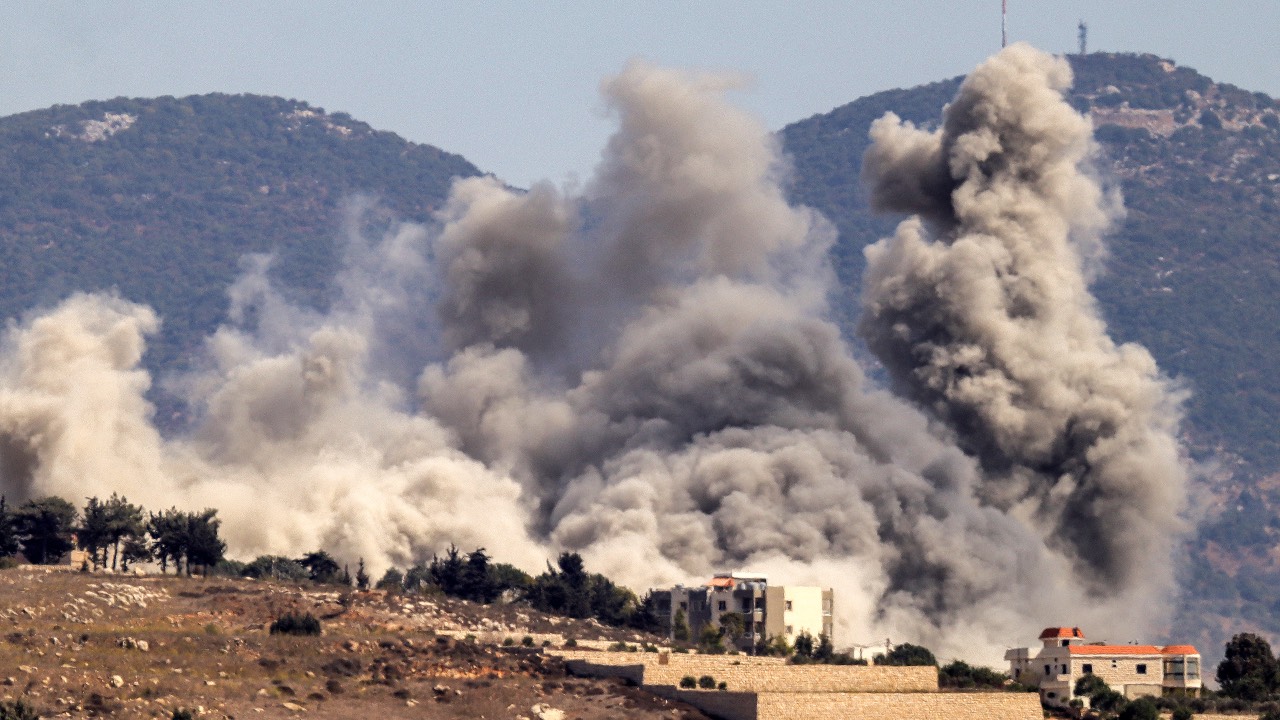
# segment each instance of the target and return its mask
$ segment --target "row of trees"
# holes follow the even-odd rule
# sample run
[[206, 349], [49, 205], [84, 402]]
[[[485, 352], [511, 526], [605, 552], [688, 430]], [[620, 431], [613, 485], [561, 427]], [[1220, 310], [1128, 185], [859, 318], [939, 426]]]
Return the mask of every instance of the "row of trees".
[[419, 592], [432, 588], [449, 596], [486, 604], [502, 599], [511, 602], [522, 601], [543, 612], [577, 618], [594, 618], [605, 624], [655, 631], [663, 627], [653, 597], [649, 594], [642, 600], [627, 588], [617, 585], [602, 574], [588, 572], [580, 554], [568, 552], [560, 554], [554, 567], [549, 561], [546, 571], [535, 577], [507, 563], [494, 563], [483, 547], [464, 555], [452, 544], [443, 556], [433, 556], [431, 563], [416, 565], [403, 572], [393, 566], [377, 583], [375, 587], [400, 592]]
[[76, 547], [87, 552], [87, 562], [95, 569], [103, 567], [124, 571], [134, 562], [159, 561], [163, 573], [172, 564], [176, 572], [191, 575], [193, 567], [209, 568], [222, 561], [227, 545], [219, 538], [220, 521], [212, 509], [196, 512], [184, 512], [173, 508], [152, 514], [114, 493], [109, 499], [88, 498], [82, 512], [65, 499], [53, 496], [30, 500], [12, 511], [4, 498], [0, 496], [0, 557], [12, 557], [20, 553], [30, 562], [37, 564], [57, 563]]

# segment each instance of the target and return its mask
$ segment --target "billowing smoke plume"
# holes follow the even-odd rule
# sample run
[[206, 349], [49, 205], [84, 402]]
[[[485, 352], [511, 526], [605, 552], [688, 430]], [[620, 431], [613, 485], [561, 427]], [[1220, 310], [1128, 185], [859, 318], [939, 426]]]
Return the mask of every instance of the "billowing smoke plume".
[[632, 64], [602, 87], [620, 126], [581, 197], [544, 184], [519, 194], [490, 179], [459, 180], [434, 229], [406, 226], [371, 244], [353, 235], [340, 300], [324, 315], [292, 307], [273, 291], [264, 259], [252, 259], [232, 293], [234, 322], [210, 338], [200, 370], [165, 382], [200, 415], [190, 435], [165, 441], [152, 429], [138, 357], [157, 320], [145, 309], [111, 297], [79, 296], [10, 332], [0, 372], [0, 486], [20, 497], [56, 492], [72, 498], [118, 491], [150, 506], [218, 507], [231, 548], [243, 555], [328, 549], [373, 566], [407, 565], [455, 541], [535, 570], [559, 549], [581, 551], [590, 566], [641, 589], [740, 567], [765, 571], [788, 583], [835, 586], [839, 643], [890, 638], [928, 643], [944, 656], [998, 661], [1001, 648], [1052, 622], [1133, 629], [1155, 619], [1148, 603], [1167, 589], [1167, 550], [1182, 492], [1170, 424], [1177, 414], [1145, 352], [1107, 342], [1085, 289], [1079, 258], [1108, 218], [1103, 197], [1079, 167], [1089, 153], [1088, 125], [1060, 103], [1065, 67], [1016, 47], [975, 72], [937, 135], [881, 122], [869, 161], [881, 205], [921, 215], [872, 253], [867, 334], [917, 406], [869, 385], [827, 314], [829, 223], [784, 201], [777, 143], [759, 123], [723, 102], [727, 80]]
[[1176, 531], [1186, 489], [1176, 438], [1180, 404], [1145, 349], [1135, 345], [1116, 346], [1107, 335], [1081, 267], [1099, 248], [1099, 235], [1117, 208], [1085, 170], [1094, 148], [1089, 121], [1071, 109], [1060, 94], [1071, 82], [1067, 62], [1015, 45], [968, 77], [937, 132], [924, 132], [889, 116], [874, 124], [864, 172], [877, 207], [918, 215], [900, 225], [895, 236], [869, 248], [863, 332], [899, 387], [954, 431], [961, 447], [977, 458], [982, 468], [981, 499], [998, 508], [1023, 512], [1041, 528], [1048, 544], [1071, 559], [1078, 576], [1097, 594], [1170, 582], [1169, 539]]

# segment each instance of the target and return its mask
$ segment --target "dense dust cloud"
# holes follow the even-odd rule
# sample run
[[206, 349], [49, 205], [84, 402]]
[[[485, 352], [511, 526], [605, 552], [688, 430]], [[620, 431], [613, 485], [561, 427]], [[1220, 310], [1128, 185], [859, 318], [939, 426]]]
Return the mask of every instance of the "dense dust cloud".
[[197, 370], [163, 382], [198, 414], [191, 433], [164, 439], [153, 427], [139, 358], [158, 321], [149, 310], [116, 297], [80, 295], [9, 330], [0, 360], [0, 486], [14, 498], [54, 493], [73, 499], [119, 492], [150, 507], [217, 507], [230, 548], [242, 556], [327, 549], [347, 560], [363, 556], [374, 571], [422, 560], [453, 541], [536, 571], [559, 550], [581, 551], [590, 567], [636, 588], [697, 580], [716, 570], [750, 568], [783, 582], [836, 587], [838, 644], [891, 639], [927, 643], [943, 656], [991, 661], [1044, 625], [1061, 622], [1134, 632], [1160, 620], [1183, 489], [1173, 434], [1177, 403], [1144, 350], [1110, 343], [1087, 291], [1081, 265], [1112, 213], [1110, 201], [1082, 169], [1091, 149], [1087, 122], [1061, 103], [1066, 64], [1016, 46], [987, 62], [968, 79], [936, 134], [882, 120], [876, 127], [868, 177], [881, 207], [919, 215], [870, 251], [865, 333], [908, 399], [870, 385], [828, 314], [830, 223], [784, 200], [785, 166], [773, 135], [722, 99], [730, 80], [633, 63], [601, 87], [618, 124], [594, 178], [577, 194], [545, 184], [517, 193], [491, 178], [458, 180], [434, 227], [402, 226], [374, 240], [351, 230], [339, 300], [325, 313], [294, 307], [271, 287], [268, 258], [251, 258], [232, 292], [232, 321], [210, 338]]

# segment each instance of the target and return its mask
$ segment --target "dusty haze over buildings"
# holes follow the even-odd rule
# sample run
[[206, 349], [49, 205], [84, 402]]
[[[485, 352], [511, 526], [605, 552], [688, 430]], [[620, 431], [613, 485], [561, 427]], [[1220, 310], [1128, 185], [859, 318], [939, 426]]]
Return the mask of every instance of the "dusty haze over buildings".
[[139, 357], [158, 320], [151, 311], [116, 297], [79, 295], [11, 329], [0, 364], [0, 487], [15, 498], [54, 493], [73, 499], [119, 492], [154, 509], [216, 507], [235, 552], [297, 554], [321, 547], [379, 569], [419, 561], [453, 542], [535, 570], [558, 550], [580, 551], [592, 569], [641, 589], [742, 566], [837, 590], [837, 634], [844, 642], [883, 637], [927, 643], [942, 655], [995, 660], [1005, 645], [1055, 617], [1095, 627], [1139, 629], [1159, 621], [1171, 587], [1171, 559], [1185, 488], [1175, 440], [1178, 400], [1143, 349], [1112, 344], [1088, 294], [1085, 270], [1119, 204], [1089, 173], [1090, 126], [1061, 100], [1068, 66], [1025, 46], [1013, 46], [972, 73], [936, 133], [881, 120], [866, 164], [873, 195], [883, 208], [917, 215], [871, 249], [864, 331], [903, 396], [870, 385], [828, 314], [830, 224], [786, 202], [781, 186], [786, 169], [776, 141], [759, 122], [724, 102], [734, 79], [631, 64], [601, 87], [619, 128], [605, 149], [596, 176], [577, 193], [542, 184], [523, 194], [487, 178], [458, 181], [436, 227], [402, 226], [380, 238], [360, 238], [356, 205], [339, 299], [325, 314], [290, 305], [271, 286], [266, 258], [253, 258], [232, 291], [232, 322], [211, 337], [197, 371], [166, 380], [198, 413], [191, 433], [163, 439], [153, 426]]

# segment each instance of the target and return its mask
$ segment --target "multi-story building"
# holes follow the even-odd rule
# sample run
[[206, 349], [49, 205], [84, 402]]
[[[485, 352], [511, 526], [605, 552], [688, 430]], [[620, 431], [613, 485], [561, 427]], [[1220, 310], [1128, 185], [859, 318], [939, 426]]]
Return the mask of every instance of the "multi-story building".
[[741, 616], [743, 633], [737, 642], [740, 648], [749, 650], [759, 643], [782, 637], [792, 644], [804, 632], [816, 640], [823, 635], [832, 640], [832, 619], [833, 593], [831, 589], [812, 586], [792, 586], [770, 585], [765, 574], [736, 572], [718, 574], [702, 586], [678, 585], [671, 589], [655, 591], [659, 613], [669, 617], [669, 627], [674, 628], [681, 614], [695, 639], [708, 624], [720, 628], [724, 614], [735, 613]]
[[1173, 694], [1199, 695], [1202, 684], [1200, 672], [1201, 657], [1192, 645], [1114, 645], [1087, 642], [1079, 627], [1051, 627], [1044, 630], [1039, 637], [1044, 647], [1033, 657], [1029, 648], [1008, 649], [1004, 658], [1010, 662], [1011, 677], [1018, 683], [1039, 687], [1042, 701], [1047, 705], [1066, 706], [1072, 698], [1076, 682], [1088, 675], [1095, 675], [1127, 698]]

